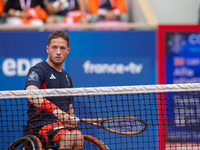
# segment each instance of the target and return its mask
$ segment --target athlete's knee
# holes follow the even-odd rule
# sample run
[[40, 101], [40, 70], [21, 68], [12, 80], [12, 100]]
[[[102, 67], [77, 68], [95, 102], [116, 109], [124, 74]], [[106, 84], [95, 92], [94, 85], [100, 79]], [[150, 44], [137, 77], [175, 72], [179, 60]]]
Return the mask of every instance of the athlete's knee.
[[64, 141], [69, 142], [74, 140], [74, 134], [73, 136], [70, 132], [67, 132], [63, 133], [63, 134], [60, 139], [62, 141]]
[[81, 132], [77, 131], [73, 131], [72, 134], [74, 135], [75, 141], [75, 147], [78, 149], [82, 149], [84, 146], [84, 137]]
[[81, 132], [77, 131], [73, 131], [72, 134], [77, 138], [75, 139], [80, 139], [81, 140], [82, 138], [82, 141], [84, 137], [83, 136]]
[[74, 135], [73, 135], [68, 131], [63, 133], [62, 134], [62, 135], [59, 141], [59, 148], [61, 149], [65, 148], [70, 149], [73, 147], [74, 143]]

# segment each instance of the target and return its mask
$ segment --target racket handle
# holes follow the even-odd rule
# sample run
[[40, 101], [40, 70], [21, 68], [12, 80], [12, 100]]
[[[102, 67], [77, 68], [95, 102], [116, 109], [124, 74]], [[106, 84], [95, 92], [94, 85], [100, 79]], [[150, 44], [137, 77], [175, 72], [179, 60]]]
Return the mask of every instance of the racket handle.
[[75, 121], [80, 122], [82, 120], [80, 118], [76, 117], [70, 117], [70, 119]]

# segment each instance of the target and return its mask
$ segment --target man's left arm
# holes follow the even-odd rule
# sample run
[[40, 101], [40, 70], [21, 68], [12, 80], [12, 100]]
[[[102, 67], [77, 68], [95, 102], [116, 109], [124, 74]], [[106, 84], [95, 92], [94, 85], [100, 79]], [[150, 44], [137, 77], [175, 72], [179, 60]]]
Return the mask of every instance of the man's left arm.
[[87, 10], [86, 1], [84, 0], [77, 0], [79, 9], [81, 11], [82, 15], [82, 16], [79, 20], [80, 23], [88, 23], [89, 22], [87, 18]]

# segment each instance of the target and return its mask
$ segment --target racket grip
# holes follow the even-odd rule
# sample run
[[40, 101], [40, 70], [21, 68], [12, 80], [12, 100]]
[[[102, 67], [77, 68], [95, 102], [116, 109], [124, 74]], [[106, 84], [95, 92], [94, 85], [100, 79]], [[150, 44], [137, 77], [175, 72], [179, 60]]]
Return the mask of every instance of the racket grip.
[[70, 119], [75, 121], [80, 122], [82, 120], [80, 118], [76, 117], [70, 117]]

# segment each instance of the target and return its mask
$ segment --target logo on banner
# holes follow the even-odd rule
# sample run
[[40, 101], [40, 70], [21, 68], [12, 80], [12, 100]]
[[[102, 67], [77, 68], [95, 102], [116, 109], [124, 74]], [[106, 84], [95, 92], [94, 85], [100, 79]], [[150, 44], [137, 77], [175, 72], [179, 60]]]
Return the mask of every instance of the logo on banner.
[[9, 77], [16, 76], [16, 75], [19, 76], [25, 76], [27, 75], [30, 68], [31, 67], [37, 64], [38, 63], [43, 61], [43, 59], [41, 58], [33, 58], [30, 60], [26, 58], [20, 58], [16, 59], [12, 58], [5, 58], [7, 59], [3, 60], [1, 68], [4, 75]]
[[186, 41], [183, 35], [177, 33], [172, 36], [170, 38], [167, 44], [168, 44], [170, 50], [175, 53], [178, 54], [183, 48], [184, 45], [185, 47]]
[[173, 60], [174, 66], [184, 66], [185, 65], [185, 61], [184, 57], [174, 57]]
[[196, 45], [196, 44], [200, 45], [200, 34], [190, 34], [188, 38], [189, 43], [192, 45]]
[[121, 63], [111, 63], [113, 64], [105, 63], [93, 63], [89, 60], [85, 61], [83, 65], [84, 73], [87, 74], [122, 74], [127, 73], [136, 74], [140, 74], [143, 68], [143, 64], [139, 63], [140, 64], [133, 63], [135, 62], [130, 62], [130, 63], [126, 65]]

